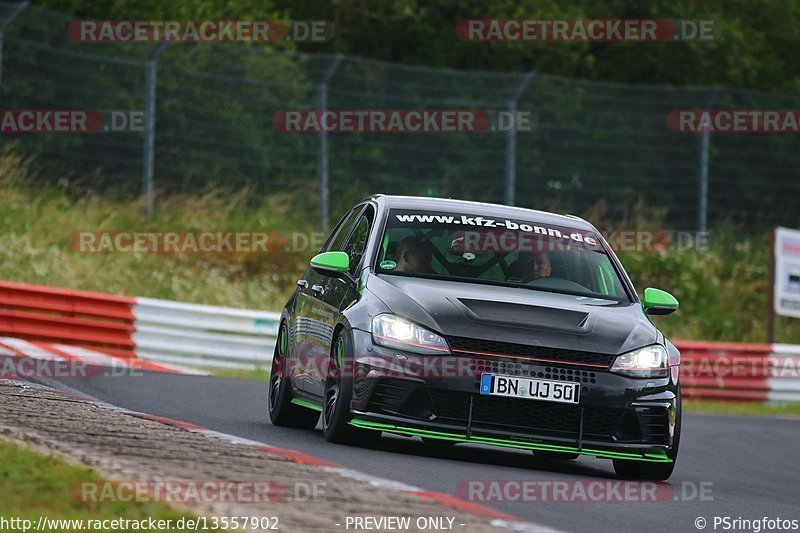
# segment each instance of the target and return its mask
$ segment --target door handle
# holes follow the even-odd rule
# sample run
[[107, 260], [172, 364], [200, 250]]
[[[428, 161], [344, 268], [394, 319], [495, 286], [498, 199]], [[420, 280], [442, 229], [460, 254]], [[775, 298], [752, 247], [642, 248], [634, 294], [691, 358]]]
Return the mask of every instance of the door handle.
[[311, 289], [313, 293], [317, 294], [318, 295], [323, 295], [324, 293], [324, 287], [321, 285], [313, 285]]
[[307, 281], [303, 279], [299, 279], [298, 281], [297, 279], [296, 285], [301, 288], [305, 288], [308, 286], [308, 282]]

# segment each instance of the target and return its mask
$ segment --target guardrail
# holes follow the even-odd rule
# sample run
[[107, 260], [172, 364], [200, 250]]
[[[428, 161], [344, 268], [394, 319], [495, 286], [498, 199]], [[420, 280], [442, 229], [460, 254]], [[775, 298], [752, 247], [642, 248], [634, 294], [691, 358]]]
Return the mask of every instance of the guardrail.
[[135, 317], [135, 331], [133, 335], [137, 355], [143, 358], [195, 368], [220, 368], [249, 369], [266, 366], [271, 363], [277, 332], [280, 313], [184, 303], [172, 301], [138, 297], [132, 311]]
[[85, 291], [70, 290], [0, 281], [0, 334], [27, 340], [100, 349], [104, 353], [130, 358], [138, 358], [161, 362], [188, 369], [211, 369], [215, 368], [248, 369], [267, 366], [271, 363], [280, 313], [255, 311], [148, 298], [115, 296]]
[[675, 342], [681, 353], [681, 373], [682, 393], [685, 398], [743, 401], [800, 401], [800, 346], [781, 344], [755, 344], [685, 341]]
[[19, 338], [98, 348], [107, 353], [128, 358], [135, 357], [135, 346], [131, 336], [134, 330], [134, 316], [131, 309], [135, 299], [92, 292], [61, 289], [0, 281], [0, 333]]
[[[195, 304], [148, 298], [114, 296], [84, 291], [69, 290], [0, 281], [0, 334], [23, 339], [102, 349], [106, 353], [129, 358], [137, 357], [188, 369], [251, 369], [271, 364], [280, 313]], [[681, 378], [683, 396], [688, 399], [709, 399], [743, 401], [800, 401], [800, 345], [678, 341], [676, 345], [682, 353]]]

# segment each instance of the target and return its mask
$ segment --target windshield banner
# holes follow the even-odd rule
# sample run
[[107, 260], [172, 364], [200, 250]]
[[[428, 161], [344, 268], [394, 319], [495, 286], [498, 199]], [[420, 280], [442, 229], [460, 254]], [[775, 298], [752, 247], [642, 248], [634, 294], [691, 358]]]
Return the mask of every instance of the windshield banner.
[[391, 211], [390, 226], [433, 227], [449, 226], [454, 227], [452, 246], [453, 250], [458, 253], [534, 252], [558, 249], [603, 251], [599, 237], [593, 232], [587, 232], [573, 228], [557, 227], [535, 222], [450, 213], [439, 213], [401, 212]]

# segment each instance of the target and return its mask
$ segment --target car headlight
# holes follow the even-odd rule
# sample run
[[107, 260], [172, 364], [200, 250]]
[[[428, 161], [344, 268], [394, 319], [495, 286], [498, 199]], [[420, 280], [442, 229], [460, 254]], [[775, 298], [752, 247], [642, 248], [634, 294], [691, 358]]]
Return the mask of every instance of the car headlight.
[[372, 325], [372, 334], [375, 344], [421, 354], [441, 355], [450, 353], [449, 346], [443, 337], [405, 319], [389, 314], [382, 314], [373, 318]]
[[617, 356], [610, 369], [613, 372], [636, 378], [647, 378], [668, 377], [668, 360], [667, 353], [664, 347], [660, 345], [652, 345]]

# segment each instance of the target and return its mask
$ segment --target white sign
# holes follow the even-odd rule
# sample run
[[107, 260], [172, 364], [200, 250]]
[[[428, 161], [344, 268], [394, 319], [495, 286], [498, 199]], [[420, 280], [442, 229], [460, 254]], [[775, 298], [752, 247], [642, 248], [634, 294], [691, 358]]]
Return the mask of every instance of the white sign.
[[800, 318], [800, 231], [783, 228], [776, 228], [775, 241], [775, 272], [774, 303], [776, 315]]

